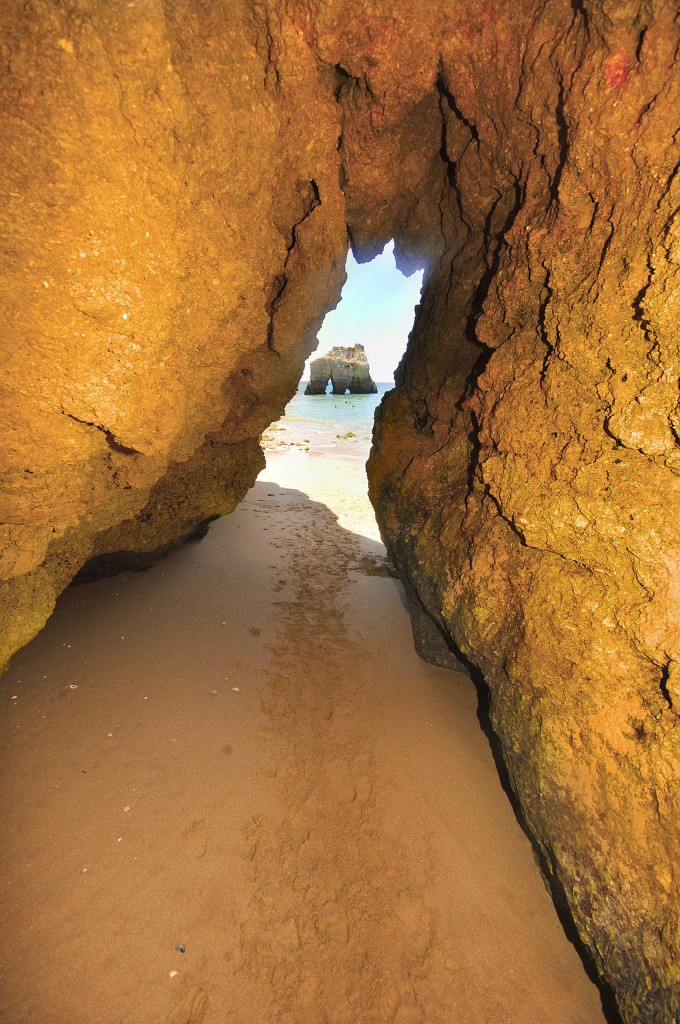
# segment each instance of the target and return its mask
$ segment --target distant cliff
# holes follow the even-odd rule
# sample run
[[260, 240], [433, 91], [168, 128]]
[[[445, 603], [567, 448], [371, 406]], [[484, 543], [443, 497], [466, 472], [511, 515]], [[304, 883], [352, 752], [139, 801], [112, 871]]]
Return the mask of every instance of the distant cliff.
[[377, 392], [377, 387], [371, 376], [368, 361], [362, 344], [357, 344], [352, 347], [335, 346], [327, 353], [312, 361], [310, 368], [310, 379], [305, 391], [305, 395], [316, 395], [325, 394], [329, 379], [332, 384], [332, 394], [343, 395], [349, 390], [350, 394], [368, 394]]

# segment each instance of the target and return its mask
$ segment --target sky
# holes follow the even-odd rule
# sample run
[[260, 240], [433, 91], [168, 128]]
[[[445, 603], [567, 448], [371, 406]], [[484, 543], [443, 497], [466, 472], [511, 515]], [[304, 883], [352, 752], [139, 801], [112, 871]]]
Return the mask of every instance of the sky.
[[[393, 242], [389, 242], [382, 254], [367, 264], [357, 264], [350, 250], [346, 267], [348, 276], [338, 307], [327, 314], [318, 336], [319, 344], [311, 359], [319, 356], [335, 345], [350, 346], [360, 342], [364, 345], [373, 379], [380, 382], [391, 382], [396, 368], [406, 347], [408, 336], [413, 324], [415, 305], [419, 302], [423, 275], [422, 271], [417, 271], [409, 278], [403, 276], [396, 268]], [[303, 379], [308, 379], [310, 365], [308, 360]]]

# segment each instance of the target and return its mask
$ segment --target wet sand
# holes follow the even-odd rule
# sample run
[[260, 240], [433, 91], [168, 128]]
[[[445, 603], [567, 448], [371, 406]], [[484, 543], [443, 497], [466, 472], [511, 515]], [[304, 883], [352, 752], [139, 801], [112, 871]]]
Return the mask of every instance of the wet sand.
[[496, 773], [489, 745], [477, 722], [477, 695], [469, 679], [425, 665], [416, 657], [398, 583], [389, 575], [358, 461], [311, 459], [296, 451], [279, 450], [237, 513], [213, 525], [202, 543], [187, 545], [150, 571], [69, 589], [43, 633], [17, 657], [0, 683], [3, 821], [0, 1021], [16, 1024], [545, 1024], [602, 1024], [601, 1001], [564, 933]]

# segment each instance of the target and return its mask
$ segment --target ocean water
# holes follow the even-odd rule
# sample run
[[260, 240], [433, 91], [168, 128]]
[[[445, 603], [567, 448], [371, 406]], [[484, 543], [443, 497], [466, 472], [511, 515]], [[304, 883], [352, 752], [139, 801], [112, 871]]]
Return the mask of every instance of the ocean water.
[[283, 417], [269, 428], [264, 435], [265, 446], [270, 449], [283, 448], [294, 448], [306, 451], [313, 455], [331, 454], [336, 457], [366, 460], [370, 446], [375, 411], [385, 393], [395, 387], [393, 382], [377, 382], [378, 394], [334, 396], [330, 394], [311, 396], [303, 394], [307, 381], [300, 381], [297, 393], [286, 407]]

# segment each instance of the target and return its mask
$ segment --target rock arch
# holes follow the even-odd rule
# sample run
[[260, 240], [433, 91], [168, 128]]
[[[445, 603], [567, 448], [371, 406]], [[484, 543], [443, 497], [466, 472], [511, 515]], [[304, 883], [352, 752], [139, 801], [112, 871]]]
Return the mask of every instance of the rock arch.
[[492, 717], [515, 790], [544, 862], [627, 1022], [672, 1022], [679, 1016], [678, 903], [678, 562], [677, 256], [676, 7], [667, 0], [622, 4], [591, 0], [501, 4], [391, 0], [374, 13], [338, 0], [323, 4], [238, 0], [228, 5], [178, 0], [142, 10], [123, 3], [34, 3], [2, 9], [4, 258], [2, 661], [39, 630], [60, 591], [89, 559], [121, 551], [154, 556], [237, 504], [263, 463], [257, 439], [292, 394], [325, 312], [339, 300], [348, 238], [358, 259], [369, 259], [392, 236], [403, 270], [427, 264], [427, 280], [407, 355], [381, 415], [369, 468], [371, 493], [388, 547], [411, 592], [490, 685]]
[[335, 346], [323, 355], [313, 360], [310, 365], [310, 379], [304, 393], [310, 395], [326, 394], [327, 385], [331, 382], [333, 395], [344, 395], [347, 391], [351, 394], [366, 394], [377, 393], [377, 386], [371, 376], [368, 362], [363, 345], [359, 343], [351, 347]]

